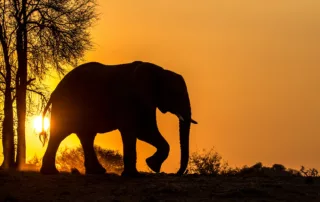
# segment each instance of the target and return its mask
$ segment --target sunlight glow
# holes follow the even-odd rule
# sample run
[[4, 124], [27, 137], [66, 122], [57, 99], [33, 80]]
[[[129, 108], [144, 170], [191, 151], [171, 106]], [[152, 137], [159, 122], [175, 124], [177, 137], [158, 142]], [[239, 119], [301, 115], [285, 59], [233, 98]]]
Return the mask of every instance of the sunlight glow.
[[[34, 118], [34, 125], [33, 123], [34, 128], [37, 133], [40, 133], [42, 129], [42, 117], [40, 116], [38, 116]], [[49, 119], [45, 117], [44, 120], [44, 129], [47, 130], [48, 130], [49, 126]]]

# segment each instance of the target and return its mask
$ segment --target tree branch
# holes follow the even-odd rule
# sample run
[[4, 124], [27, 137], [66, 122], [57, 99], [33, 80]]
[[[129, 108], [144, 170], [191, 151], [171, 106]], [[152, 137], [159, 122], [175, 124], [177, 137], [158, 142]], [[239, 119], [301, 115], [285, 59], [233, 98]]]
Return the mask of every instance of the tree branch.
[[4, 74], [2, 74], [4, 73], [0, 71], [0, 75], [2, 76], [5, 81], [6, 79], [6, 78]]
[[26, 84], [27, 86], [31, 84], [31, 82], [35, 80], [35, 78], [31, 78], [33, 79], [29, 79]]
[[43, 92], [28, 88], [27, 87], [27, 91], [29, 91], [35, 93], [39, 95], [47, 102], [47, 99], [44, 93]]

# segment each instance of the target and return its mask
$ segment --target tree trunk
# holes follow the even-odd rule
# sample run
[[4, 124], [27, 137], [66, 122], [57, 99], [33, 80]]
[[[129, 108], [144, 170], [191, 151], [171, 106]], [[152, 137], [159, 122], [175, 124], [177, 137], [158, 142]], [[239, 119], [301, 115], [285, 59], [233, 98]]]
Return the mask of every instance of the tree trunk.
[[27, 81], [27, 44], [26, 13], [26, 1], [24, 0], [22, 2], [22, 8], [21, 10], [23, 18], [23, 22], [18, 22], [17, 37], [17, 46], [18, 64], [18, 68], [16, 80], [16, 90], [17, 116], [18, 120], [17, 131], [18, 140], [17, 151], [17, 157], [16, 162], [19, 170], [23, 167], [26, 161], [26, 150], [25, 133], [26, 111], [26, 103]]
[[0, 27], [0, 39], [3, 51], [3, 53], [5, 64], [6, 73], [5, 74], [5, 82], [4, 105], [4, 118], [2, 128], [2, 141], [4, 158], [3, 162], [4, 163], [0, 166], [5, 169], [14, 168], [15, 164], [15, 157], [14, 138], [13, 115], [12, 99], [11, 88], [11, 79], [12, 81], [11, 66], [9, 61], [9, 57], [8, 48], [5, 36], [6, 36], [5, 31], [1, 25]]
[[25, 134], [25, 130], [26, 110], [26, 90], [24, 82], [26, 74], [25, 72], [21, 73], [18, 79], [20, 83], [17, 87], [17, 97], [16, 95], [17, 111], [18, 122], [17, 129], [18, 138], [17, 145], [17, 157], [16, 162], [18, 166], [19, 169], [21, 169], [25, 163], [26, 157], [26, 151]]
[[10, 87], [6, 86], [5, 93], [4, 112], [4, 116], [2, 134], [3, 139], [2, 140], [3, 144], [3, 148], [4, 160], [2, 166], [5, 169], [14, 168], [15, 166], [15, 157], [14, 138], [13, 117], [13, 111], [11, 99], [11, 91]]

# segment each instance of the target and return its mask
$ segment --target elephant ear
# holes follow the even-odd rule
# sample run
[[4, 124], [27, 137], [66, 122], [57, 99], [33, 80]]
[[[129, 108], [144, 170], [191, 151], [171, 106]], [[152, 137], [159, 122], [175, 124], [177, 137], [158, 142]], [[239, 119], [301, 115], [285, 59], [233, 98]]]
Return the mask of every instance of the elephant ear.
[[154, 66], [148, 63], [142, 63], [138, 65], [137, 66], [133, 73], [133, 88], [134, 94], [139, 102], [145, 106], [149, 107], [150, 109], [154, 109], [157, 107], [156, 100], [156, 94], [157, 74], [161, 68], [156, 66]]

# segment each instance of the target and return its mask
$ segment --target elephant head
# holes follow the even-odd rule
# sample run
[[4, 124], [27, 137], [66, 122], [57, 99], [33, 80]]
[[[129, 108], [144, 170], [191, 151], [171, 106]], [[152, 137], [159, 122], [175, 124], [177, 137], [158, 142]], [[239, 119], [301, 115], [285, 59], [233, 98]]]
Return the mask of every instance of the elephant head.
[[190, 101], [186, 84], [182, 76], [176, 73], [169, 70], [166, 70], [158, 66], [148, 63], [141, 63], [136, 69], [134, 75], [134, 79], [135, 87], [142, 102], [147, 106], [155, 110], [156, 106], [163, 114], [169, 112], [176, 115], [179, 120], [179, 125], [180, 141], [181, 153], [180, 168], [177, 174], [184, 174], [188, 164], [189, 156], [189, 142], [190, 124], [192, 123], [196, 124], [198, 123], [191, 118], [191, 108]]

